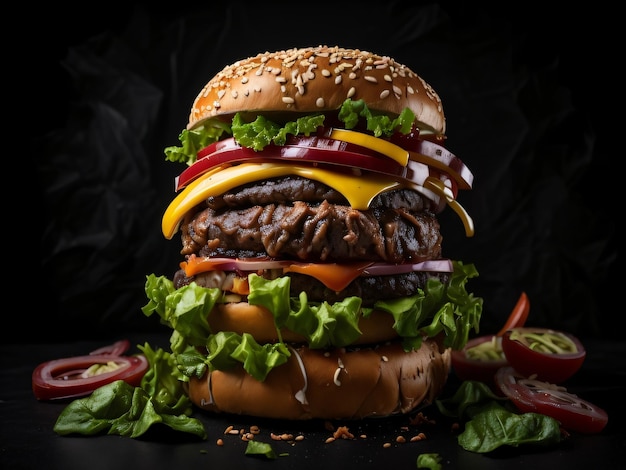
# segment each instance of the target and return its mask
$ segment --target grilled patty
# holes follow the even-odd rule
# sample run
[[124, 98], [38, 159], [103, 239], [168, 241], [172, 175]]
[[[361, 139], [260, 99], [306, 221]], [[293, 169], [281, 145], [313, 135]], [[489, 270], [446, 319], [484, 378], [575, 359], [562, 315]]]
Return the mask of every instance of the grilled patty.
[[[182, 255], [247, 258], [268, 257], [309, 262], [345, 262], [366, 260], [393, 263], [418, 262], [441, 257], [441, 235], [435, 214], [426, 209], [428, 203], [419, 192], [408, 189], [400, 189], [378, 195], [372, 202], [368, 210], [354, 210], [340, 193], [319, 182], [300, 177], [289, 176], [250, 184], [209, 199], [188, 214], [181, 225]], [[366, 304], [377, 299], [399, 297], [413, 294], [432, 275], [421, 273], [408, 273], [402, 275], [358, 278], [345, 290], [339, 293], [331, 291], [321, 283], [307, 276], [292, 275], [292, 291], [306, 290], [310, 300], [339, 300], [347, 295], [356, 295], [363, 298]], [[192, 281], [180, 271], [175, 277], [175, 284], [184, 285]]]
[[352, 208], [339, 193], [318, 182], [298, 177], [287, 177], [250, 185], [209, 200], [187, 215], [181, 226], [182, 255], [195, 254], [206, 256], [255, 257], [265, 256], [315, 262], [342, 262], [360, 260], [384, 261], [393, 263], [412, 262], [439, 258], [441, 254], [441, 236], [438, 221], [433, 213], [424, 209], [426, 203], [421, 194], [409, 189], [402, 189], [381, 194], [373, 200], [369, 210], [357, 210]]

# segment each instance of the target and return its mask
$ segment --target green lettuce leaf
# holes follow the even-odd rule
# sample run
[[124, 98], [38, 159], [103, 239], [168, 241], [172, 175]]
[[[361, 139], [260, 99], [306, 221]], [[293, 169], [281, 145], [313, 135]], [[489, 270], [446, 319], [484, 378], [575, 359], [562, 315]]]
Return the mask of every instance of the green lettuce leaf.
[[526, 413], [518, 414], [508, 410], [496, 402], [491, 402], [483, 407], [480, 412], [475, 414], [473, 418], [465, 424], [465, 429], [458, 437], [458, 444], [466, 450], [479, 453], [488, 453], [504, 445], [514, 447], [531, 444], [542, 446], [550, 446], [558, 443], [562, 440], [559, 422], [551, 417], [536, 413]]
[[[361, 298], [351, 297], [332, 304], [325, 302], [310, 302], [303, 291], [297, 298], [290, 296], [290, 279], [286, 276], [269, 280], [255, 274], [249, 276], [250, 291], [247, 301], [252, 305], [262, 306], [272, 313], [278, 337], [282, 328], [286, 328], [304, 337], [311, 348], [342, 347], [353, 343], [361, 334], [358, 324], [361, 316], [368, 316], [375, 309], [387, 312], [393, 316], [395, 329], [402, 338], [405, 350], [419, 349], [423, 337], [443, 336], [444, 346], [460, 349], [466, 344], [471, 327], [477, 330], [482, 310], [482, 300], [465, 291], [466, 280], [477, 275], [474, 266], [454, 261], [454, 271], [447, 285], [436, 279], [429, 280], [425, 289], [409, 297], [376, 303], [373, 308], [361, 308]], [[263, 380], [272, 368], [284, 363], [291, 353], [281, 340], [271, 345], [260, 345], [249, 335], [240, 335], [233, 332], [210, 332], [208, 317], [214, 306], [222, 301], [222, 292], [216, 288], [205, 288], [192, 283], [177, 290], [173, 288], [172, 282], [152, 274], [146, 278], [145, 292], [149, 300], [142, 310], [148, 316], [157, 313], [163, 322], [174, 330], [170, 339], [172, 353], [178, 356], [176, 360], [178, 371], [188, 377], [202, 375], [206, 368], [225, 370], [240, 362], [248, 373]], [[206, 347], [208, 354], [204, 358], [194, 347]]]
[[463, 381], [452, 397], [437, 399], [435, 403], [439, 410], [443, 415], [458, 419], [465, 423], [464, 430], [457, 436], [458, 443], [466, 450], [478, 453], [488, 453], [504, 445], [515, 447], [528, 444], [543, 446], [548, 446], [559, 443], [562, 438], [558, 421], [548, 416], [535, 413], [518, 413], [508, 398], [495, 395], [486, 383], [476, 381]]
[[210, 119], [202, 126], [198, 128], [190, 130], [184, 129], [179, 135], [179, 140], [183, 146], [171, 146], [164, 149], [167, 161], [185, 163], [189, 166], [195, 162], [196, 158], [197, 152], [220, 139], [224, 133], [232, 135], [231, 125], [218, 119]]
[[191, 417], [192, 405], [183, 388], [183, 382], [186, 378], [178, 369], [173, 355], [159, 348], [155, 351], [147, 344], [139, 347], [148, 360], [150, 367], [144, 376], [139, 387], [134, 387], [122, 380], [114, 381], [95, 390], [90, 396], [72, 401], [61, 413], [55, 423], [53, 430], [60, 435], [78, 434], [93, 435], [105, 433], [135, 438], [143, 435], [156, 424], [162, 424], [174, 430], [189, 433], [203, 439], [208, 438], [202, 421]]
[[[210, 118], [197, 128], [190, 130], [183, 130], [179, 135], [181, 147], [173, 146], [167, 147], [164, 151], [168, 161], [185, 163], [191, 166], [196, 160], [198, 151], [223, 138], [224, 134], [233, 136], [239, 145], [259, 151], [271, 143], [278, 145], [284, 145], [288, 135], [309, 135], [317, 131], [317, 128], [324, 125], [325, 116], [321, 114], [315, 114], [303, 116], [293, 121], [282, 123], [273, 122], [262, 115], [256, 116], [254, 120], [250, 122], [246, 121], [241, 113], [236, 113], [230, 124], [218, 118]], [[386, 115], [372, 113], [363, 100], [354, 100], [348, 99], [343, 102], [338, 115], [340, 121], [344, 123], [346, 129], [353, 129], [361, 122], [365, 122], [365, 128], [377, 137], [384, 136], [389, 136], [395, 132], [406, 134], [411, 131], [415, 117], [414, 113], [408, 108], [404, 109], [399, 116], [393, 119]]]

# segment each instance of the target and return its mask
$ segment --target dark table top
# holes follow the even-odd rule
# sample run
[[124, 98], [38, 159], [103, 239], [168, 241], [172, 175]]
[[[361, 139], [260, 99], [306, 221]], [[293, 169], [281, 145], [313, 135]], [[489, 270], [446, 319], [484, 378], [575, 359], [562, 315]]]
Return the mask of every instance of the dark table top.
[[[346, 425], [356, 438], [325, 443], [332, 434], [321, 421], [292, 422], [265, 420], [242, 416], [214, 415], [199, 411], [194, 413], [205, 425], [209, 438], [204, 441], [183, 433], [155, 432], [147, 439], [104, 435], [93, 437], [57, 435], [53, 430], [54, 423], [67, 402], [40, 402], [35, 399], [31, 387], [31, 373], [38, 364], [52, 359], [82, 355], [108, 343], [104, 341], [79, 341], [71, 343], [29, 344], [3, 344], [0, 348], [1, 365], [0, 426], [1, 436], [0, 469], [50, 468], [79, 469], [148, 468], [152, 469], [195, 468], [296, 468], [300, 469], [365, 468], [416, 468], [417, 457], [422, 453], [438, 453], [442, 458], [442, 469], [488, 469], [621, 468], [626, 458], [625, 408], [624, 404], [626, 369], [623, 360], [626, 354], [626, 343], [594, 339], [584, 341], [588, 354], [582, 369], [566, 384], [569, 391], [605, 409], [609, 415], [609, 422], [601, 434], [585, 436], [573, 434], [564, 442], [549, 448], [514, 447], [501, 448], [489, 454], [479, 454], [466, 451], [458, 445], [449, 420], [441, 415], [433, 405], [422, 410], [427, 417], [435, 422], [405, 429], [409, 422], [408, 416], [350, 422], [333, 422], [335, 426]], [[248, 429], [255, 424], [262, 430], [256, 439], [271, 443], [276, 453], [283, 455], [274, 460], [244, 455], [246, 443], [238, 436], [223, 434], [231, 424], [236, 429]], [[167, 346], [167, 335], [127, 335], [133, 345], [149, 341], [152, 345]], [[303, 440], [291, 443], [272, 440], [269, 433], [303, 435]], [[427, 439], [416, 442], [396, 443], [399, 434], [409, 437], [423, 431]], [[443, 395], [449, 394], [456, 381], [452, 377]], [[223, 438], [224, 446], [216, 445], [219, 438]]]

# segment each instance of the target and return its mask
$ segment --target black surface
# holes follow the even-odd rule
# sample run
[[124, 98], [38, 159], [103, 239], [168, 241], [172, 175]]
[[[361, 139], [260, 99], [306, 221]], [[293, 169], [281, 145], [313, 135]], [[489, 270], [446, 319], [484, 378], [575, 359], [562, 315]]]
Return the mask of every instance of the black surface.
[[[36, 365], [50, 359], [84, 354], [105, 344], [81, 341], [69, 343], [22, 345], [3, 344], [0, 348], [1, 365], [0, 390], [0, 469], [60, 468], [66, 470], [136, 468], [157, 470], [179, 468], [189, 469], [242, 468], [292, 469], [415, 468], [419, 453], [436, 452], [442, 456], [442, 469], [542, 469], [621, 468], [626, 458], [626, 436], [624, 403], [626, 371], [623, 361], [626, 350], [625, 342], [587, 341], [588, 356], [582, 368], [567, 384], [568, 390], [605, 409], [610, 416], [605, 430], [596, 435], [573, 434], [558, 446], [542, 449], [528, 447], [502, 448], [487, 455], [467, 452], [458, 445], [449, 420], [439, 415], [434, 405], [421, 411], [436, 423], [402, 429], [409, 424], [409, 416], [351, 422], [333, 421], [334, 426], [347, 425], [356, 439], [324, 443], [332, 433], [325, 429], [323, 420], [298, 422], [263, 420], [256, 418], [193, 412], [204, 423], [208, 434], [206, 442], [189, 435], [167, 432], [166, 428], [157, 426], [149, 434], [137, 439], [115, 436], [58, 436], [52, 430], [56, 419], [66, 403], [38, 402], [31, 391], [31, 374]], [[246, 443], [237, 436], [223, 434], [230, 424], [239, 429], [257, 425], [262, 431], [255, 439], [270, 443], [276, 452], [288, 454], [273, 460], [243, 455]], [[130, 337], [133, 344], [167, 345], [167, 337], [153, 334]], [[273, 441], [269, 433], [303, 435], [304, 439], [293, 444]], [[422, 431], [428, 439], [417, 442], [396, 443], [395, 438], [401, 434], [408, 438]], [[451, 375], [444, 396], [456, 387], [455, 377]], [[223, 447], [216, 444], [218, 437], [224, 440]], [[389, 448], [382, 447], [385, 441], [393, 445]]]
[[[505, 4], [484, 9], [474, 2], [422, 2], [390, 0], [368, 9], [360, 2], [316, 2], [314, 6], [287, 2], [224, 2], [215, 5], [121, 6], [84, 4], [61, 16], [39, 10], [29, 29], [38, 38], [37, 61], [28, 53], [18, 54], [22, 74], [6, 74], [28, 90], [20, 113], [27, 111], [27, 138], [11, 160], [26, 164], [24, 152], [36, 162], [40, 205], [17, 216], [23, 234], [40, 237], [39, 269], [46, 281], [39, 286], [47, 308], [32, 310], [40, 329], [29, 328], [31, 316], [14, 316], [18, 330], [29, 330], [23, 340], [71, 339], [76, 323], [89, 336], [115, 334], [123, 324], [125, 331], [146, 331], [156, 324], [137, 312], [146, 301], [143, 289], [146, 274], [172, 275], [181, 259], [179, 237], [166, 241], [159, 228], [162, 214], [174, 196], [173, 179], [185, 166], [165, 161], [163, 148], [179, 144], [177, 137], [186, 124], [192, 102], [205, 83], [224, 66], [259, 52], [322, 44], [359, 48], [391, 56], [418, 72], [440, 94], [447, 120], [447, 147], [474, 172], [474, 188], [457, 196], [474, 220], [477, 234], [468, 239], [453, 210], [441, 213], [444, 256], [475, 264], [480, 274], [467, 287], [485, 300], [483, 332], [497, 332], [523, 289], [531, 297], [533, 325], [566, 329], [581, 336], [620, 338], [626, 328], [626, 318], [611, 307], [619, 287], [618, 262], [619, 237], [615, 205], [623, 176], [619, 160], [619, 119], [613, 118], [623, 94], [613, 62], [597, 52], [616, 44], [615, 14], [604, 8], [549, 10]], [[31, 94], [34, 83], [20, 78], [29, 72], [40, 79], [47, 95]]]
[[[28, 48], [7, 37], [10, 71], [6, 76], [20, 109], [5, 112], [26, 136], [11, 135], [9, 160], [37, 170], [34, 190], [27, 171], [17, 182], [32, 190], [42, 204], [15, 207], [13, 243], [21, 248], [6, 251], [22, 304], [12, 311], [1, 348], [0, 468], [169, 468], [414, 468], [419, 452], [440, 452], [445, 468], [621, 468], [625, 455], [623, 396], [626, 315], [613, 305], [619, 300], [617, 202], [623, 176], [618, 164], [621, 120], [613, 118], [623, 100], [615, 61], [605, 55], [619, 52], [620, 15], [594, 4], [594, 8], [551, 10], [503, 2], [501, 10], [476, 5], [392, 0], [370, 9], [361, 2], [271, 2], [224, 2], [218, 5], [118, 6], [85, 3], [66, 10], [53, 3], [15, 16], [31, 40]], [[424, 411], [439, 424], [423, 428], [428, 440], [382, 448], [384, 441], [393, 441], [407, 421], [403, 418], [350, 424], [351, 430], [368, 438], [323, 444], [329, 434], [320, 423], [274, 423], [235, 417], [199, 415], [207, 427], [209, 441], [183, 441], [166, 433], [149, 440], [106, 436], [94, 438], [58, 437], [51, 429], [64, 404], [36, 402], [30, 389], [30, 372], [40, 361], [76, 355], [126, 335], [142, 345], [160, 326], [141, 314], [145, 274], [172, 274], [180, 260], [178, 241], [163, 240], [159, 218], [173, 197], [172, 180], [182, 169], [164, 160], [163, 147], [176, 145], [194, 97], [205, 83], [225, 65], [262, 51], [321, 44], [361, 48], [392, 56], [421, 74], [440, 94], [447, 117], [449, 149], [467, 163], [476, 177], [473, 191], [458, 196], [475, 220], [476, 236], [467, 240], [456, 217], [443, 213], [444, 255], [475, 263], [481, 276], [467, 286], [486, 300], [481, 333], [496, 332], [523, 289], [531, 296], [531, 323], [575, 332], [589, 348], [589, 357], [569, 389], [609, 411], [610, 421], [604, 432], [595, 436], [574, 436], [556, 448], [540, 451], [517, 448], [484, 456], [463, 451], [433, 408]], [[245, 426], [258, 424], [267, 440], [269, 432], [303, 432], [305, 439], [292, 446], [280, 442], [275, 449], [290, 455], [270, 462], [243, 456], [243, 442], [226, 437], [224, 447], [214, 445], [228, 425]], [[35, 237], [40, 251], [24, 249], [23, 236]], [[41, 263], [24, 263], [27, 255]]]

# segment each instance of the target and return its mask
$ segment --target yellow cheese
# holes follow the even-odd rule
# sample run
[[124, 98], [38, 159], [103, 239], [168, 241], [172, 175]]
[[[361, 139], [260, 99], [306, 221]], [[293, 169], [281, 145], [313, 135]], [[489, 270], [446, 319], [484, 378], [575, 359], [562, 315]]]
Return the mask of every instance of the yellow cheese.
[[171, 239], [178, 229], [181, 221], [185, 214], [194, 207], [209, 197], [220, 195], [233, 188], [245, 184], [270, 178], [291, 175], [295, 175], [322, 182], [340, 192], [347, 198], [351, 206], [357, 209], [366, 210], [374, 197], [384, 192], [402, 185], [392, 177], [379, 174], [358, 176], [325, 170], [310, 166], [304, 166], [287, 163], [245, 163], [203, 175], [191, 183], [170, 203], [162, 218], [162, 232], [167, 239]]
[[389, 157], [403, 166], [407, 165], [409, 158], [409, 152], [401, 147], [390, 142], [370, 135], [354, 131], [339, 129], [333, 129], [330, 135], [330, 138], [347, 142], [369, 148], [373, 150]]
[[432, 191], [444, 199], [450, 207], [454, 210], [461, 220], [464, 225], [466, 236], [471, 237], [474, 235], [474, 225], [473, 220], [463, 207], [455, 199], [450, 189], [446, 187], [442, 181], [435, 178], [429, 177], [424, 183], [424, 188]]

